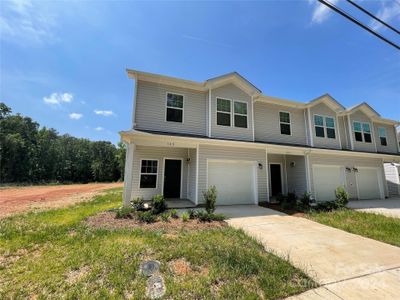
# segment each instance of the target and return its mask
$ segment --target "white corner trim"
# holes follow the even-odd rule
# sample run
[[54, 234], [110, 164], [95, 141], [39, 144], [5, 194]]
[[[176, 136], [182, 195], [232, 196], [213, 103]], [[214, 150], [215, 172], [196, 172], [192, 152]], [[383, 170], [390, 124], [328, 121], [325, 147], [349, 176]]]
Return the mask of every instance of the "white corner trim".
[[351, 146], [351, 150], [354, 150], [353, 132], [353, 131], [350, 119], [350, 115], [347, 115], [348, 126], [349, 130], [349, 134]]
[[304, 122], [305, 128], [306, 140], [306, 144], [309, 145], [311, 144], [309, 138], [309, 130], [307, 128], [308, 126], [307, 125], [306, 110], [305, 108], [304, 110]]
[[131, 143], [129, 143], [128, 145], [127, 143], [127, 148], [125, 161], [124, 176], [124, 180], [123, 201], [123, 206], [127, 207], [128, 206], [130, 205], [131, 196], [132, 192], [132, 187], [133, 173], [132, 175], [133, 167], [133, 159], [135, 147], [135, 144]]
[[305, 157], [306, 169], [306, 181], [308, 193], [312, 194], [311, 193], [311, 177], [310, 170], [309, 155], [307, 152], [304, 157]]
[[269, 179], [270, 181], [269, 176], [270, 178], [269, 174], [269, 170], [268, 155], [268, 149], [266, 146], [265, 151], [266, 159], [265, 164], [265, 168], [267, 184], [267, 202], [270, 202], [270, 194]]
[[374, 144], [375, 152], [379, 152], [377, 150], [377, 146], [375, 136], [375, 127], [373, 122], [371, 119], [371, 130], [373, 142]]
[[339, 141], [340, 149], [343, 149], [342, 144], [340, 132], [339, 120], [337, 114], [336, 115], [336, 124], [337, 124], [336, 126], [337, 128]]
[[211, 132], [212, 120], [211, 122], [212, 118], [212, 111], [211, 98], [212, 100], [211, 95], [211, 88], [209, 89], [208, 98], [208, 111], [209, 109], [208, 114], [208, 137], [210, 137], [212, 136]]
[[309, 107], [307, 108], [308, 118], [309, 131], [310, 135], [310, 143], [311, 147], [314, 147], [313, 134], [311, 120], [310, 108]]
[[199, 170], [199, 144], [197, 144], [196, 149], [196, 182], [195, 189], [196, 193], [195, 197], [195, 201], [196, 207], [198, 204], [198, 192]]
[[138, 82], [137, 77], [134, 83], [135, 85], [134, 89], [133, 102], [134, 102], [133, 104], [132, 121], [132, 127], [133, 129], [136, 125], [136, 117], [137, 99], [138, 86]]
[[[394, 124], [394, 128], [396, 140], [398, 152], [400, 152], [400, 147], [398, 135], [397, 130], [397, 126], [395, 125]], [[399, 188], [400, 190], [400, 187]]]
[[252, 128], [252, 140], [255, 141], [255, 132], [254, 117], [254, 96], [252, 96], [251, 99], [251, 104], [252, 116], [252, 120], [251, 124]]
[[345, 136], [346, 148], [347, 148], [349, 147], [348, 142], [347, 136], [348, 138], [347, 132], [345, 118], [345, 116], [343, 116], [343, 124]]

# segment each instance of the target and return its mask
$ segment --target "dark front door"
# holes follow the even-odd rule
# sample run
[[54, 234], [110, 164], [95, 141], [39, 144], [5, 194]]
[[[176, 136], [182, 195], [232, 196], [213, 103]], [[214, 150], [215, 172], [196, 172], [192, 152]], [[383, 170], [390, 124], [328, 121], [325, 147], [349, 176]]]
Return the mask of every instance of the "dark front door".
[[275, 196], [281, 193], [282, 193], [282, 189], [281, 172], [281, 168], [280, 164], [271, 164], [270, 166], [271, 186], [271, 190], [272, 196]]
[[183, 161], [179, 160], [165, 159], [164, 174], [164, 188], [163, 193], [165, 198], [180, 198], [181, 180], [181, 172], [182, 162]]

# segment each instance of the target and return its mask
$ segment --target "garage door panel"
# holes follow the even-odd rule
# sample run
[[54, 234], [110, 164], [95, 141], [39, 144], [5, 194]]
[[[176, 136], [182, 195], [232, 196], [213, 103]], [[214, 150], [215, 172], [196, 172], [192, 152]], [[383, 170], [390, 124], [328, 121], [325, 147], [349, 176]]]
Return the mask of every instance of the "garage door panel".
[[314, 191], [315, 197], [317, 201], [330, 201], [335, 199], [335, 191], [337, 187], [343, 185], [343, 179], [342, 168], [339, 166], [313, 166], [313, 173]]
[[217, 205], [248, 204], [255, 204], [255, 189], [256, 185], [255, 170], [255, 164], [252, 162], [210, 161], [208, 165], [208, 185], [210, 186], [215, 185], [217, 190]]
[[361, 200], [376, 199], [380, 199], [381, 197], [380, 187], [379, 183], [378, 170], [374, 168], [358, 168], [357, 179], [358, 180], [359, 198]]

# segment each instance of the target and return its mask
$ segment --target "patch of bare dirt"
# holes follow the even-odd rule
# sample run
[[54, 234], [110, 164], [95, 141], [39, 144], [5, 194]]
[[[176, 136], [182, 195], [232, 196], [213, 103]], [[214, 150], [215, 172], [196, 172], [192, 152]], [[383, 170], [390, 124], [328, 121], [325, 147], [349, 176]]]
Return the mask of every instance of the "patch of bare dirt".
[[[169, 218], [169, 222], [158, 221], [154, 223], [142, 223], [135, 219], [115, 219], [116, 212], [103, 212], [96, 215], [89, 217], [85, 222], [89, 227], [103, 229], [135, 229], [142, 228], [140, 229], [159, 230], [165, 230], [169, 232], [174, 232], [178, 231], [182, 229], [193, 230], [199, 230], [213, 228], [219, 228], [227, 226], [227, 223], [222, 221], [206, 222], [200, 222], [197, 220], [191, 220], [184, 222], [180, 219]], [[175, 238], [171, 233], [167, 238]]]
[[198, 274], [207, 275], [208, 273], [208, 268], [204, 267], [202, 267], [192, 266], [187, 260], [183, 258], [178, 258], [180, 259], [173, 260], [168, 263], [168, 266], [171, 272], [178, 276], [188, 275], [193, 274]]
[[123, 186], [123, 183], [100, 183], [78, 184], [65, 185], [45, 186], [34, 186], [11, 188], [0, 188], [0, 218], [14, 214], [34, 209], [43, 209], [63, 207], [80, 202], [89, 200], [104, 190]]
[[260, 205], [260, 206], [272, 209], [286, 214], [289, 215], [297, 217], [304, 217], [306, 213], [298, 211], [294, 209], [285, 209], [281, 207], [278, 203], [269, 203], [263, 202], [258, 204]]
[[83, 278], [90, 272], [90, 268], [87, 266], [85, 266], [81, 268], [76, 270], [71, 271], [66, 274], [66, 282], [71, 285], [75, 284], [76, 283]]

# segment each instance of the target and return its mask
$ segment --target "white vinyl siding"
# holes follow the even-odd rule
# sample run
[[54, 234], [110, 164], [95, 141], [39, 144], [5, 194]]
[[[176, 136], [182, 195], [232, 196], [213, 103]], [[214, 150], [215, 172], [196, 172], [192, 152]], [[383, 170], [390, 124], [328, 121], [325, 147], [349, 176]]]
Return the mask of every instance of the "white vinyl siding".
[[[140, 81], [137, 82], [137, 98], [135, 118], [136, 125], [135, 128], [139, 129], [164, 132], [190, 134], [206, 136], [206, 119], [208, 112], [206, 108], [208, 100], [206, 92], [201, 92], [185, 89], [150, 82]], [[166, 96], [168, 92], [178, 94], [184, 96], [184, 123], [166, 121]]]
[[[288, 143], [300, 145], [307, 145], [306, 130], [304, 116], [304, 109], [298, 109], [271, 104], [258, 101], [254, 105], [255, 133], [255, 140], [263, 142], [284, 143]], [[280, 118], [279, 111], [286, 111], [290, 112], [291, 124], [291, 135], [282, 135], [280, 131]]]

